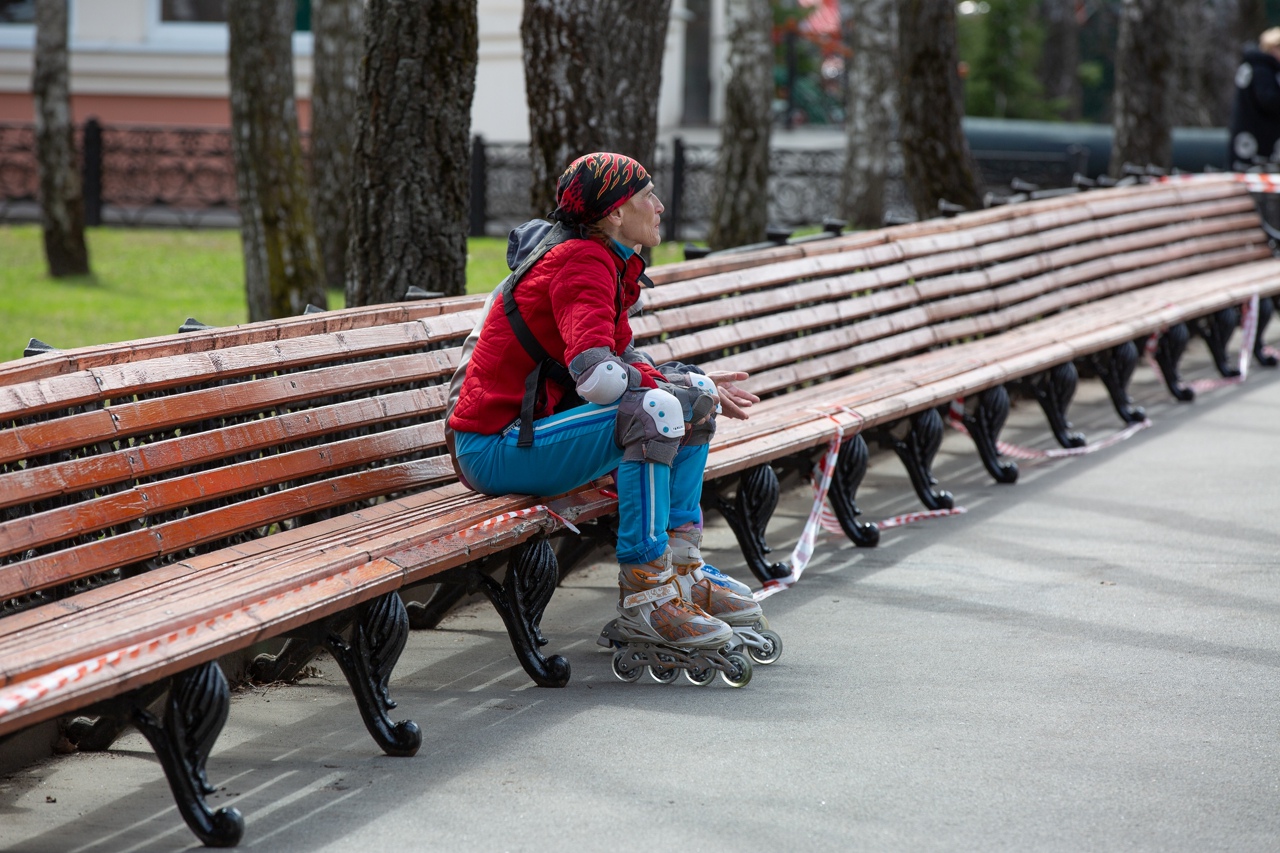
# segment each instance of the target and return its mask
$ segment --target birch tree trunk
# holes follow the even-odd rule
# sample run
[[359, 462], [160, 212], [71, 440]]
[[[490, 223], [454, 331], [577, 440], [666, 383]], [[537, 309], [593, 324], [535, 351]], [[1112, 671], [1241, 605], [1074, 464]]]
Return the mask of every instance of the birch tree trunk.
[[1176, 71], [1173, 50], [1177, 38], [1174, 30], [1179, 17], [1180, 0], [1122, 0], [1115, 68], [1115, 90], [1113, 98], [1113, 140], [1109, 172], [1114, 177], [1121, 175], [1125, 162], [1143, 166], [1150, 164], [1167, 169], [1172, 161], [1172, 133], [1173, 93]]
[[51, 277], [86, 275], [90, 272], [84, 229], [84, 203], [70, 111], [68, 69], [68, 19], [67, 0], [37, 0], [35, 14], [37, 35], [33, 79], [37, 156], [43, 237], [47, 266]]
[[652, 170], [657, 131], [657, 108], [671, 0], [525, 0], [521, 30], [531, 139], [530, 152], [532, 162], [531, 213], [543, 217], [554, 208], [556, 180], [573, 159], [591, 151], [607, 150], [631, 156]]
[[1078, 74], [1080, 59], [1080, 30], [1076, 15], [1077, 0], [1040, 0], [1039, 13], [1044, 29], [1042, 49], [1037, 71], [1045, 99], [1061, 103], [1057, 117], [1069, 121], [1079, 121], [1082, 111], [1082, 89]]
[[295, 18], [294, 4], [260, 0], [228, 0], [229, 70], [233, 144], [245, 269], [245, 278], [250, 320], [255, 321], [302, 314], [308, 304], [328, 307], [322, 281], [297, 120], [292, 59], [292, 36]]
[[313, 211], [325, 286], [330, 289], [343, 289], [346, 279], [346, 255], [350, 235], [349, 222], [352, 187], [351, 156], [355, 141], [361, 63], [364, 53], [364, 0], [311, 0], [311, 19], [314, 42], [314, 63], [311, 106], [310, 158]]
[[889, 148], [896, 130], [898, 89], [896, 76], [898, 23], [896, 0], [855, 0], [845, 26], [845, 37], [851, 53], [846, 104], [846, 147], [841, 186], [842, 215], [853, 227], [876, 228], [883, 224], [885, 209], [885, 192], [889, 167]]
[[954, 0], [902, 0], [899, 10], [899, 93], [901, 113], [900, 135], [908, 194], [921, 218], [937, 216], [939, 202], [945, 200], [972, 210], [981, 207], [978, 173], [962, 129], [962, 91], [957, 68], [956, 13]]
[[451, 295], [465, 294], [470, 172], [470, 120], [478, 53], [477, 0], [370, 0], [366, 10], [366, 57], [361, 76], [357, 140], [353, 154], [354, 188], [346, 295], [348, 305], [368, 305], [402, 300], [410, 286]]
[[724, 120], [722, 124], [708, 244], [713, 249], [730, 248], [764, 240], [767, 230], [773, 51], [771, 39], [773, 20], [770, 0], [728, 0], [727, 7], [729, 50]]

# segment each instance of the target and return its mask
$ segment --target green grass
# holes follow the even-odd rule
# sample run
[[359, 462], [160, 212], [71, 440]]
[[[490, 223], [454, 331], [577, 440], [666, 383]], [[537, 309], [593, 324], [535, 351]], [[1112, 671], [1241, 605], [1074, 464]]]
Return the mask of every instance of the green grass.
[[[19, 358], [30, 338], [37, 338], [57, 348], [70, 348], [174, 333], [188, 317], [215, 327], [247, 322], [240, 237], [236, 230], [209, 230], [93, 228], [87, 230], [92, 276], [53, 280], [47, 275], [38, 225], [0, 226], [0, 362]], [[469, 293], [487, 293], [506, 276], [505, 238], [473, 238], [469, 243], [467, 272]], [[670, 262], [681, 258], [679, 245], [662, 245], [655, 253], [655, 262]], [[329, 293], [329, 308], [342, 308], [343, 294], [338, 290]]]

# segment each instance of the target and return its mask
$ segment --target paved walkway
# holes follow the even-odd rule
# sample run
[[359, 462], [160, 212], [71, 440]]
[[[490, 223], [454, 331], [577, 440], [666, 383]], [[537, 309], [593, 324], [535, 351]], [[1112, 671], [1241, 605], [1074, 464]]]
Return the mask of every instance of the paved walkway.
[[[950, 433], [934, 469], [969, 513], [886, 532], [881, 548], [861, 552], [825, 535], [802, 583], [767, 604], [787, 647], [746, 689], [617, 682], [593, 641], [614, 600], [613, 569], [604, 561], [573, 574], [551, 603], [543, 631], [574, 666], [565, 690], [534, 689], [517, 666], [499, 622], [487, 605], [466, 606], [437, 631], [413, 634], [391, 684], [401, 712], [424, 728], [425, 746], [413, 760], [382, 757], [365, 731], [333, 663], [299, 685], [241, 692], [208, 767], [217, 804], [234, 803], [247, 818], [244, 848], [277, 851], [844, 850], [891, 851], [1272, 851], [1280, 849], [1280, 573], [1276, 571], [1280, 373], [1258, 371], [1247, 385], [1215, 391], [1192, 405], [1175, 405], [1142, 365], [1132, 391], [1156, 425], [1116, 448], [1079, 460], [1027, 463], [1017, 486], [995, 486], [964, 437]], [[0, 781], [0, 848], [53, 853], [187, 849], [195, 841], [177, 817], [157, 762], [140, 736], [131, 733], [110, 754], [60, 756]], [[918, 508], [896, 457], [878, 453], [860, 499], [868, 518], [880, 518]], [[1096, 439], [1118, 427], [1094, 380], [1082, 383], [1072, 419]], [[1018, 404], [1004, 438], [1046, 447], [1050, 438], [1037, 406]], [[791, 542], [808, 507], [807, 489], [787, 491], [772, 528], [774, 542]], [[720, 555], [734, 553], [722, 523], [707, 538]], [[1208, 375], [1199, 342], [1190, 375]]]

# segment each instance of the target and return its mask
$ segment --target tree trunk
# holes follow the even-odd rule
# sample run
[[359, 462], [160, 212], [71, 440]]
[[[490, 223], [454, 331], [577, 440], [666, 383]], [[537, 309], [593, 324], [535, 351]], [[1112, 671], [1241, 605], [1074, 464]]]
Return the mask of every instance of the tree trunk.
[[33, 79], [41, 214], [45, 252], [50, 276], [57, 277], [88, 274], [90, 269], [84, 230], [84, 204], [70, 112], [67, 51], [68, 31], [67, 0], [38, 0], [36, 7], [37, 38]]
[[760, 241], [765, 238], [768, 224], [768, 188], [771, 117], [773, 48], [771, 39], [773, 18], [770, 0], [728, 0], [727, 7], [729, 50], [729, 71], [725, 96], [725, 115], [722, 125], [711, 221], [707, 241], [711, 249], [724, 249]]
[[308, 304], [326, 308], [297, 120], [292, 59], [292, 36], [295, 18], [294, 4], [259, 0], [228, 0], [229, 70], [233, 144], [250, 321], [300, 315]]
[[1080, 30], [1076, 12], [1077, 0], [1040, 0], [1040, 18], [1045, 30], [1038, 70], [1044, 97], [1061, 105], [1057, 111], [1058, 118], [1068, 121], [1079, 121], [1082, 114], [1082, 92], [1078, 72], [1080, 61]]
[[531, 209], [534, 216], [546, 216], [554, 207], [556, 181], [571, 161], [582, 154], [603, 150], [630, 155], [652, 171], [657, 131], [657, 108], [671, 0], [525, 0], [521, 30], [531, 137], [530, 155], [532, 162]]
[[897, 128], [897, 8], [894, 0], [856, 0], [845, 26], [850, 58], [846, 104], [846, 147], [842, 178], [842, 215], [853, 227], [876, 228], [883, 224], [885, 209], [885, 192], [889, 167], [889, 148]]
[[352, 211], [352, 232], [346, 293], [349, 306], [401, 301], [411, 285], [452, 296], [465, 293], [469, 207], [470, 121], [478, 54], [477, 0], [370, 0], [366, 10], [366, 58], [361, 77], [357, 140], [353, 160], [355, 183]]
[[310, 151], [312, 196], [316, 235], [321, 257], [325, 287], [331, 289], [343, 289], [346, 278], [346, 255], [350, 235], [349, 220], [352, 185], [351, 155], [355, 140], [361, 62], [364, 52], [364, 0], [311, 0], [311, 19], [314, 42], [314, 66], [311, 104], [312, 112]]
[[1172, 12], [1178, 16], [1173, 28], [1177, 42], [1172, 48], [1175, 69], [1171, 122], [1173, 127], [1218, 127], [1227, 125], [1234, 92], [1233, 78], [1240, 59], [1240, 47], [1234, 37], [1239, 14], [1239, 0], [1204, 0], [1204, 2], [1183, 2]]
[[1123, 0], [1116, 56], [1116, 80], [1113, 101], [1113, 141], [1109, 171], [1113, 177], [1120, 176], [1125, 162], [1141, 166], [1152, 165], [1168, 169], [1172, 158], [1172, 128], [1173, 86], [1176, 72], [1173, 47], [1176, 42], [1175, 25], [1180, 16], [1175, 4], [1154, 0]]
[[973, 210], [981, 206], [977, 169], [962, 128], [962, 91], [957, 68], [956, 13], [954, 0], [901, 0], [899, 25], [901, 140], [907, 189], [919, 217], [929, 218], [937, 215], [939, 202], [944, 200]]

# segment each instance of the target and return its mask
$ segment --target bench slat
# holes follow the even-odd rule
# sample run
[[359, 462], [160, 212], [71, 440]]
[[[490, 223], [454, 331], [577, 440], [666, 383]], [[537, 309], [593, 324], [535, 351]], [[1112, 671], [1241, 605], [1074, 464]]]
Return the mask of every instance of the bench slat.
[[159, 398], [117, 403], [107, 408], [65, 417], [55, 421], [30, 423], [0, 432], [0, 464], [85, 446], [169, 430], [191, 423], [194, 417], [234, 416], [263, 411], [270, 412], [309, 400], [344, 393], [369, 391], [390, 385], [423, 382], [453, 374], [461, 350], [454, 348], [383, 359], [373, 362], [322, 368], [310, 371], [211, 387]]
[[128, 480], [153, 477], [185, 467], [192, 467], [256, 452], [274, 446], [295, 443], [341, 431], [375, 426], [389, 421], [443, 412], [447, 390], [439, 386], [354, 400], [240, 423], [220, 428], [132, 446], [101, 455], [73, 459], [44, 466], [23, 468], [0, 475], [0, 508], [115, 484]]

